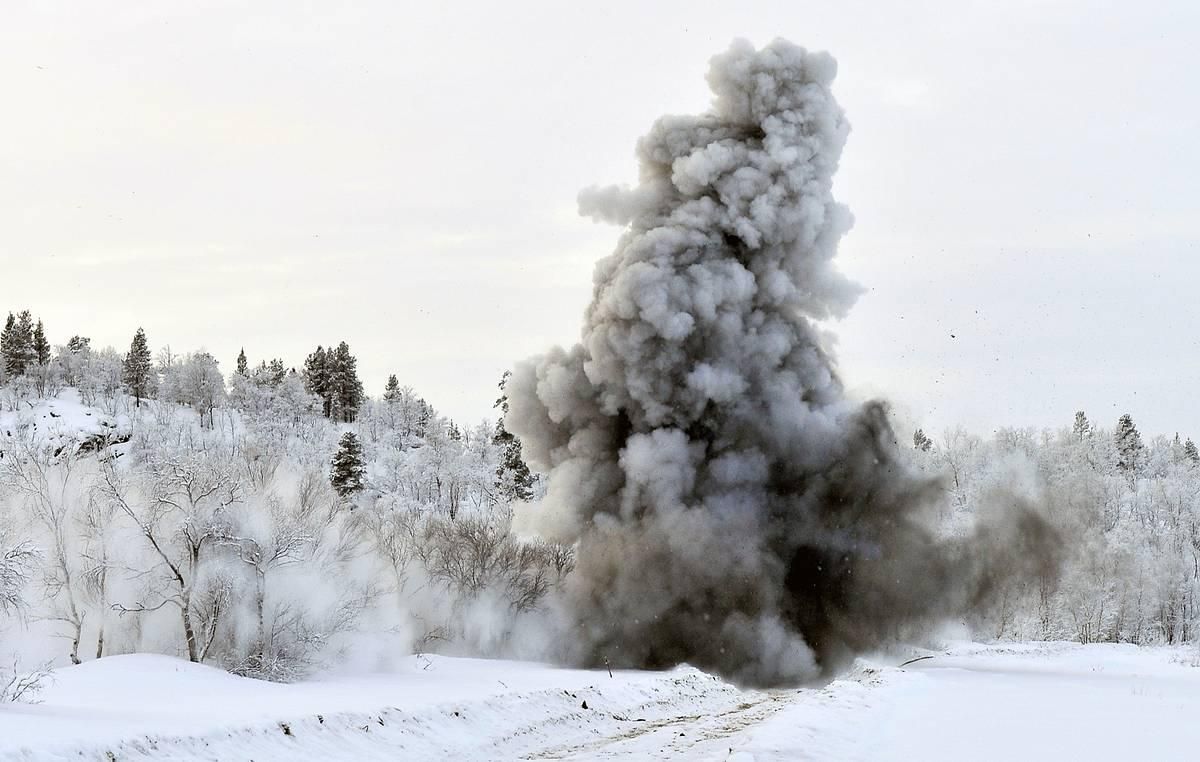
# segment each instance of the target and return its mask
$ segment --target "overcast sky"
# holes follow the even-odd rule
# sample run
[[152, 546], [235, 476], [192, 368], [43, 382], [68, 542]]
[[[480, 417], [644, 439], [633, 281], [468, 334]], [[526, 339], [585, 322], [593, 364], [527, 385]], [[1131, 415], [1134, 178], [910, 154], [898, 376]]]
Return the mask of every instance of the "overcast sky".
[[8, 0], [0, 31], [0, 310], [28, 308], [43, 318], [54, 344], [78, 332], [125, 350], [136, 327], [144, 325], [153, 346], [211, 350], [228, 372], [241, 345], [253, 363], [275, 355], [296, 366], [319, 343], [350, 342], [369, 393], [378, 394], [390, 372], [460, 421], [490, 416], [497, 378], [513, 361], [577, 337], [595, 260], [611, 251], [618, 232], [575, 215], [575, 195], [583, 185], [634, 180], [633, 143], [659, 114], [707, 107], [706, 61], [738, 35], [762, 44], [777, 36], [833, 53], [841, 64], [835, 90], [853, 126], [836, 189], [858, 220], [842, 246], [842, 267], [868, 289], [849, 318], [835, 325], [843, 374], [852, 388], [887, 397], [928, 429], [1066, 425], [1080, 407], [1106, 426], [1127, 410], [1146, 432], [1200, 434], [1200, 149], [1200, 68], [1196, 64], [1200, 6], [1190, 2], [606, 2], [602, 3], [30, 2]]

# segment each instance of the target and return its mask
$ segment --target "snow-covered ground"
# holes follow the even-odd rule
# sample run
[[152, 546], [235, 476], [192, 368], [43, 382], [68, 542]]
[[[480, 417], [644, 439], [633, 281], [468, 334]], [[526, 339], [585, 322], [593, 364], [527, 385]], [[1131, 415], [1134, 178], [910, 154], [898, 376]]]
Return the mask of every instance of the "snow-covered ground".
[[26, 444], [49, 450], [56, 455], [65, 450], [70, 453], [79, 452], [90, 452], [128, 440], [131, 433], [131, 422], [129, 416], [123, 413], [117, 415], [109, 414], [96, 407], [84, 404], [77, 389], [65, 388], [52, 398], [28, 401], [15, 409], [0, 410], [0, 451]]
[[690, 668], [654, 673], [567, 670], [524, 663], [421, 656], [408, 658], [389, 674], [334, 678], [291, 685], [256, 682], [166, 657], [145, 655], [113, 657], [56, 671], [39, 705], [0, 705], [0, 756], [12, 759], [398, 759], [536, 759], [669, 758], [759, 760], [942, 760], [1195, 759], [1200, 748], [1200, 673], [1189, 651], [1099, 645], [1041, 644], [1013, 646], [961, 646], [900, 668], [860, 661], [849, 675], [826, 686], [784, 691], [742, 691]]

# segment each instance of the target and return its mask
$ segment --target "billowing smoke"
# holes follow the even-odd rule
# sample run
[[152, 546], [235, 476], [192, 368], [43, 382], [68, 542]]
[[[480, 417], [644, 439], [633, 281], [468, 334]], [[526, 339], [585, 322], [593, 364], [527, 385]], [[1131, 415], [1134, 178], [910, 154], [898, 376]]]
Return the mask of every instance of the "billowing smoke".
[[998, 577], [1045, 570], [1053, 540], [1034, 512], [1011, 506], [968, 541], [943, 541], [929, 527], [928, 508], [940, 499], [940, 485], [908, 475], [900, 463], [884, 405], [848, 401], [816, 321], [844, 315], [859, 291], [832, 265], [837, 245], [853, 218], [832, 196], [832, 181], [849, 127], [830, 89], [837, 68], [834, 58], [778, 40], [759, 51], [742, 40], [711, 61], [712, 110], [699, 116], [663, 116], [639, 142], [640, 180], [636, 189], [590, 188], [579, 196], [582, 212], [627, 227], [614, 253], [597, 264], [581, 344], [520, 364], [510, 383], [508, 427], [522, 438], [526, 461], [549, 476], [546, 495], [517, 514], [517, 529], [578, 544], [578, 561], [561, 602], [570, 623], [564, 646], [575, 663], [654, 668], [688, 662], [746, 683], [774, 684], [810, 678], [844, 658], [981, 604]]

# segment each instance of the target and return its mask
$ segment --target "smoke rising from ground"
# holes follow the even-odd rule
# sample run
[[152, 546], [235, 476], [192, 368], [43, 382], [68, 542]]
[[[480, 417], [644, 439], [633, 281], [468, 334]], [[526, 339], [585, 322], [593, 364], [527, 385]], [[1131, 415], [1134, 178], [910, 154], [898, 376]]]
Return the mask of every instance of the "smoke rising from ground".
[[579, 195], [583, 213], [627, 227], [614, 253], [597, 264], [581, 344], [520, 364], [509, 385], [508, 428], [521, 437], [528, 464], [549, 475], [547, 493], [516, 516], [516, 529], [578, 544], [577, 566], [559, 603], [570, 625], [564, 646], [573, 662], [661, 668], [686, 661], [746, 683], [775, 684], [812, 678], [841, 659], [983, 604], [996, 581], [1008, 575], [1051, 572], [1055, 540], [1029, 506], [1009, 506], [966, 541], [940, 541], [926, 518], [940, 497], [940, 485], [908, 475], [900, 462], [884, 405], [848, 401], [815, 321], [844, 315], [860, 291], [832, 265], [838, 242], [853, 220], [832, 195], [832, 180], [850, 127], [829, 89], [837, 71], [834, 58], [778, 40], [760, 50], [741, 40], [712, 60], [708, 80], [716, 97], [708, 114], [662, 117], [639, 142], [640, 182], [634, 189], [592, 188]]

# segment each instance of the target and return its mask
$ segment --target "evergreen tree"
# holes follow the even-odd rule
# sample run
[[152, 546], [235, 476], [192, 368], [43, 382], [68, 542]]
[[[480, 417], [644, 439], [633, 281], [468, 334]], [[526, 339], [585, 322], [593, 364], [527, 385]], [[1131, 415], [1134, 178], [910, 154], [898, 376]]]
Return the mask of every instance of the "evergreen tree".
[[321, 345], [305, 359], [303, 371], [303, 380], [306, 391], [322, 399], [323, 403], [323, 414], [329, 418], [331, 414], [331, 396], [330, 391], [331, 383], [327, 353]]
[[415, 419], [413, 427], [413, 433], [419, 437], [424, 437], [428, 430], [429, 423], [434, 415], [434, 409], [422, 398], [418, 398], [415, 404], [416, 409], [415, 414]]
[[933, 443], [931, 439], [924, 433], [922, 429], [919, 428], [914, 432], [913, 439], [914, 448], [922, 452], [928, 452], [932, 449]]
[[37, 322], [33, 332], [33, 347], [37, 364], [44, 366], [49, 364], [51, 357], [51, 347], [45, 335], [43, 324], [40, 318]]
[[277, 358], [273, 358], [267, 365], [267, 371], [269, 380], [272, 386], [278, 387], [283, 382], [287, 375], [287, 370], [285, 365], [281, 359]]
[[9, 311], [4, 328], [0, 333], [0, 361], [2, 361], [3, 369], [6, 374], [12, 375], [12, 368], [15, 367], [16, 361], [14, 355], [14, 343], [16, 336], [16, 320], [14, 314]]
[[326, 356], [329, 369], [329, 375], [331, 418], [352, 423], [364, 397], [363, 386], [357, 375], [356, 366], [356, 359], [351, 353], [347, 343], [343, 341]]
[[235, 372], [242, 377], [248, 377], [248, 362], [243, 348], [241, 348], [238, 356], [236, 362]]
[[151, 389], [152, 365], [151, 352], [143, 329], [139, 326], [131, 343], [131, 347], [124, 360], [123, 369], [124, 382], [135, 397], [135, 406], [140, 407], [141, 398], [147, 397]]
[[1192, 464], [1200, 464], [1200, 450], [1198, 450], [1196, 444], [1189, 438], [1185, 441], [1184, 448], [1184, 458]]
[[90, 349], [90, 338], [76, 335], [69, 339], [66, 346], [69, 352], [77, 355], [87, 353]]
[[10, 313], [7, 318], [5, 327], [0, 334], [0, 354], [3, 360], [4, 369], [8, 376], [17, 377], [24, 374], [27, 367], [36, 362], [38, 354], [34, 346], [34, 329], [32, 317], [29, 311], [25, 310], [15, 317]]
[[1123, 414], [1119, 419], [1114, 436], [1117, 455], [1117, 466], [1120, 471], [1129, 475], [1134, 475], [1139, 471], [1144, 459], [1144, 444], [1130, 414]]
[[362, 448], [356, 435], [352, 432], [346, 432], [340, 439], [338, 448], [332, 460], [330, 478], [332, 486], [339, 496], [348, 498], [363, 490], [364, 486], [365, 467]]
[[506, 371], [498, 384], [501, 394], [493, 406], [501, 411], [501, 416], [496, 425], [492, 440], [499, 449], [500, 461], [496, 471], [495, 486], [504, 499], [509, 501], [528, 500], [533, 496], [533, 477], [527, 465], [521, 457], [521, 444], [519, 438], [507, 430], [504, 425], [504, 416], [508, 414], [509, 407], [505, 387], [511, 375], [511, 371]]
[[16, 352], [19, 359], [19, 369], [15, 375], [20, 375], [26, 372], [26, 369], [35, 364], [37, 357], [37, 352], [34, 346], [34, 323], [30, 310], [23, 310], [17, 318]]
[[450, 440], [458, 442], [462, 440], [462, 433], [458, 426], [452, 421], [450, 421], [447, 428], [447, 435]]
[[385, 387], [383, 398], [386, 402], [391, 403], [398, 401], [401, 395], [401, 392], [397, 376], [394, 374], [390, 374]]
[[1072, 432], [1075, 437], [1081, 441], [1091, 435], [1091, 425], [1084, 411], [1076, 411]]
[[[282, 360], [276, 358], [269, 361], [261, 361], [259, 365], [253, 372], [253, 378], [256, 384], [263, 386], [279, 387], [287, 376], [288, 372]], [[293, 368], [292, 373], [295, 372]]]

